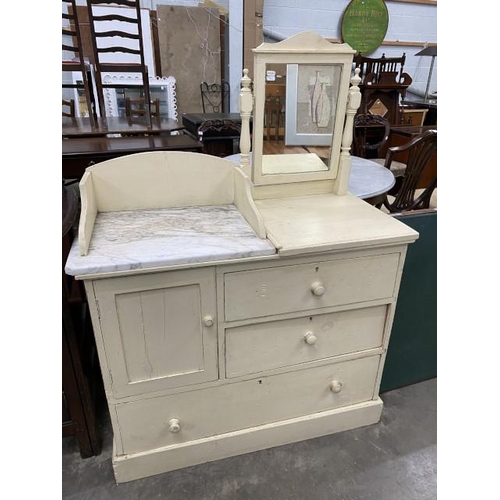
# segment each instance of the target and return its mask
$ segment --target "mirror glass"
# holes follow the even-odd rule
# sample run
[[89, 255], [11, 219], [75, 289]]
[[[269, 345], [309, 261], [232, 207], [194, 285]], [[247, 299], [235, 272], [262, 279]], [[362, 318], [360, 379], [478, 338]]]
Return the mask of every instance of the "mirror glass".
[[263, 134], [262, 175], [329, 171], [331, 145], [342, 70], [342, 65], [300, 64], [267, 64], [265, 74], [265, 101]]

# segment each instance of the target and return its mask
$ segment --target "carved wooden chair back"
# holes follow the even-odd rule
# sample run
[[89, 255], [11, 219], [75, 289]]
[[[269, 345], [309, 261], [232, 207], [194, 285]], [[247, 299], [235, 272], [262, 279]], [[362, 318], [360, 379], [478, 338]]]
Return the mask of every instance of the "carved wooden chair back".
[[385, 167], [390, 169], [394, 156], [402, 152], [408, 152], [408, 158], [406, 164], [406, 170], [399, 188], [394, 196], [394, 200], [390, 201], [386, 195], [383, 205], [392, 213], [412, 210], [429, 208], [430, 199], [434, 190], [437, 186], [437, 172], [419, 195], [415, 196], [420, 177], [422, 173], [434, 154], [437, 152], [437, 130], [429, 130], [414, 138], [405, 145], [389, 148], [386, 156]]
[[352, 147], [353, 155], [364, 158], [381, 158], [381, 153], [388, 142], [390, 131], [390, 124], [388, 120], [382, 116], [369, 114], [357, 114], [354, 120], [353, 143]]
[[[92, 125], [95, 125], [95, 110], [91, 79], [90, 65], [84, 59], [82, 46], [82, 39], [76, 4], [76, 0], [62, 0], [62, 35], [63, 39], [62, 46], [63, 55], [62, 60], [62, 65], [63, 79], [62, 88], [82, 89], [85, 94], [88, 112]], [[71, 74], [76, 73], [81, 75], [81, 80], [68, 82], [63, 73]], [[75, 116], [75, 103], [73, 99], [73, 115], [70, 116]]]
[[229, 109], [230, 89], [229, 82], [223, 80], [220, 84], [216, 83], [209, 84], [203, 81], [200, 85], [200, 90], [203, 113], [227, 113]]
[[62, 116], [69, 117], [74, 117], [76, 116], [75, 111], [75, 101], [72, 99], [68, 100], [62, 99]]
[[[140, 74], [142, 79], [142, 88], [145, 101], [145, 117], [149, 126], [151, 126], [150, 92], [148, 68], [145, 62], [141, 15], [140, 0], [87, 0], [89, 22], [91, 35], [96, 78], [96, 83], [100, 112], [101, 116], [105, 116], [105, 101], [104, 92], [106, 88], [127, 88], [127, 82], [115, 81], [111, 78], [104, 79], [104, 75], [111, 73], [125, 73]], [[127, 62], [109, 62], [108, 58], [110, 54], [128, 54]], [[96, 9], [103, 7], [118, 7], [123, 7], [123, 9], [110, 9], [109, 13], [103, 14]], [[106, 30], [106, 22], [113, 22], [113, 30]], [[124, 11], [118, 14], [117, 10]]]
[[384, 53], [380, 58], [373, 58], [357, 55], [354, 58], [355, 67], [360, 69], [360, 76], [362, 79], [362, 83], [366, 83], [364, 81], [366, 76], [371, 74], [375, 76], [375, 81], [378, 82], [385, 77], [382, 74], [387, 73], [398, 74], [400, 78], [403, 74], [406, 57], [405, 53], [400, 57], [387, 58]]

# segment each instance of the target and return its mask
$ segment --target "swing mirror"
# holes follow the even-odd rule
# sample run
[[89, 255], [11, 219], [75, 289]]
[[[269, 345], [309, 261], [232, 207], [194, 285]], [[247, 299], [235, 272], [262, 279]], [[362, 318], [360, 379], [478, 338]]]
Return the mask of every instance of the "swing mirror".
[[316, 33], [304, 32], [278, 43], [264, 43], [254, 50], [254, 92], [255, 96], [252, 175], [254, 184], [276, 184], [316, 180], [335, 179], [337, 173], [350, 78], [354, 51], [347, 44], [332, 44]]

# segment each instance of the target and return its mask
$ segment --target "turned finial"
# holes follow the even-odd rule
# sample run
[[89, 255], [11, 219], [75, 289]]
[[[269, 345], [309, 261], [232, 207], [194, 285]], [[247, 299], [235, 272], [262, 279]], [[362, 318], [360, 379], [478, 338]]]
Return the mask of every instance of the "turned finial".
[[360, 68], [355, 68], [354, 72], [356, 73], [352, 76], [350, 81], [352, 86], [357, 87], [358, 87], [360, 82], [361, 82], [361, 77], [359, 76], [360, 72]]
[[243, 88], [242, 90], [250, 87], [251, 81], [250, 77], [248, 76], [249, 70], [245, 68], [244, 70], [243, 68], [243, 76], [241, 79], [241, 84]]

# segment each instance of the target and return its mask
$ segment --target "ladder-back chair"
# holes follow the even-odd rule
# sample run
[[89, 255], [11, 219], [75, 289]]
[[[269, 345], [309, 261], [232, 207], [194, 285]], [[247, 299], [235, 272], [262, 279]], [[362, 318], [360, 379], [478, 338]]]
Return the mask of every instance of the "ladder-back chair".
[[[142, 81], [143, 96], [145, 100], [145, 117], [147, 124], [151, 128], [151, 104], [148, 67], [145, 62], [143, 37], [142, 30], [140, 0], [87, 0], [90, 29], [92, 40], [99, 107], [101, 116], [105, 116], [105, 106], [104, 89], [109, 88], [125, 88], [131, 86], [125, 82], [113, 81], [104, 81], [104, 75], [108, 73], [137, 73], [141, 75]], [[126, 62], [110, 62], [107, 55], [117, 53], [128, 54], [130, 60]], [[105, 14], [96, 12], [94, 8], [111, 7], [116, 8]], [[109, 29], [106, 22], [114, 23], [113, 28]], [[124, 9], [116, 9], [117, 6]]]
[[[62, 64], [62, 73], [76, 72], [81, 74], [81, 81], [62, 82], [62, 88], [84, 89], [88, 112], [92, 126], [94, 126], [96, 114], [92, 89], [90, 65], [84, 59], [82, 47], [82, 40], [76, 5], [76, 0], [62, 0], [63, 11], [62, 14], [63, 23], [62, 30], [63, 39], [62, 46], [63, 53]], [[74, 55], [69, 59], [64, 57], [64, 52], [68, 52]], [[70, 110], [75, 117], [75, 109]], [[73, 106], [75, 104], [73, 99]]]

